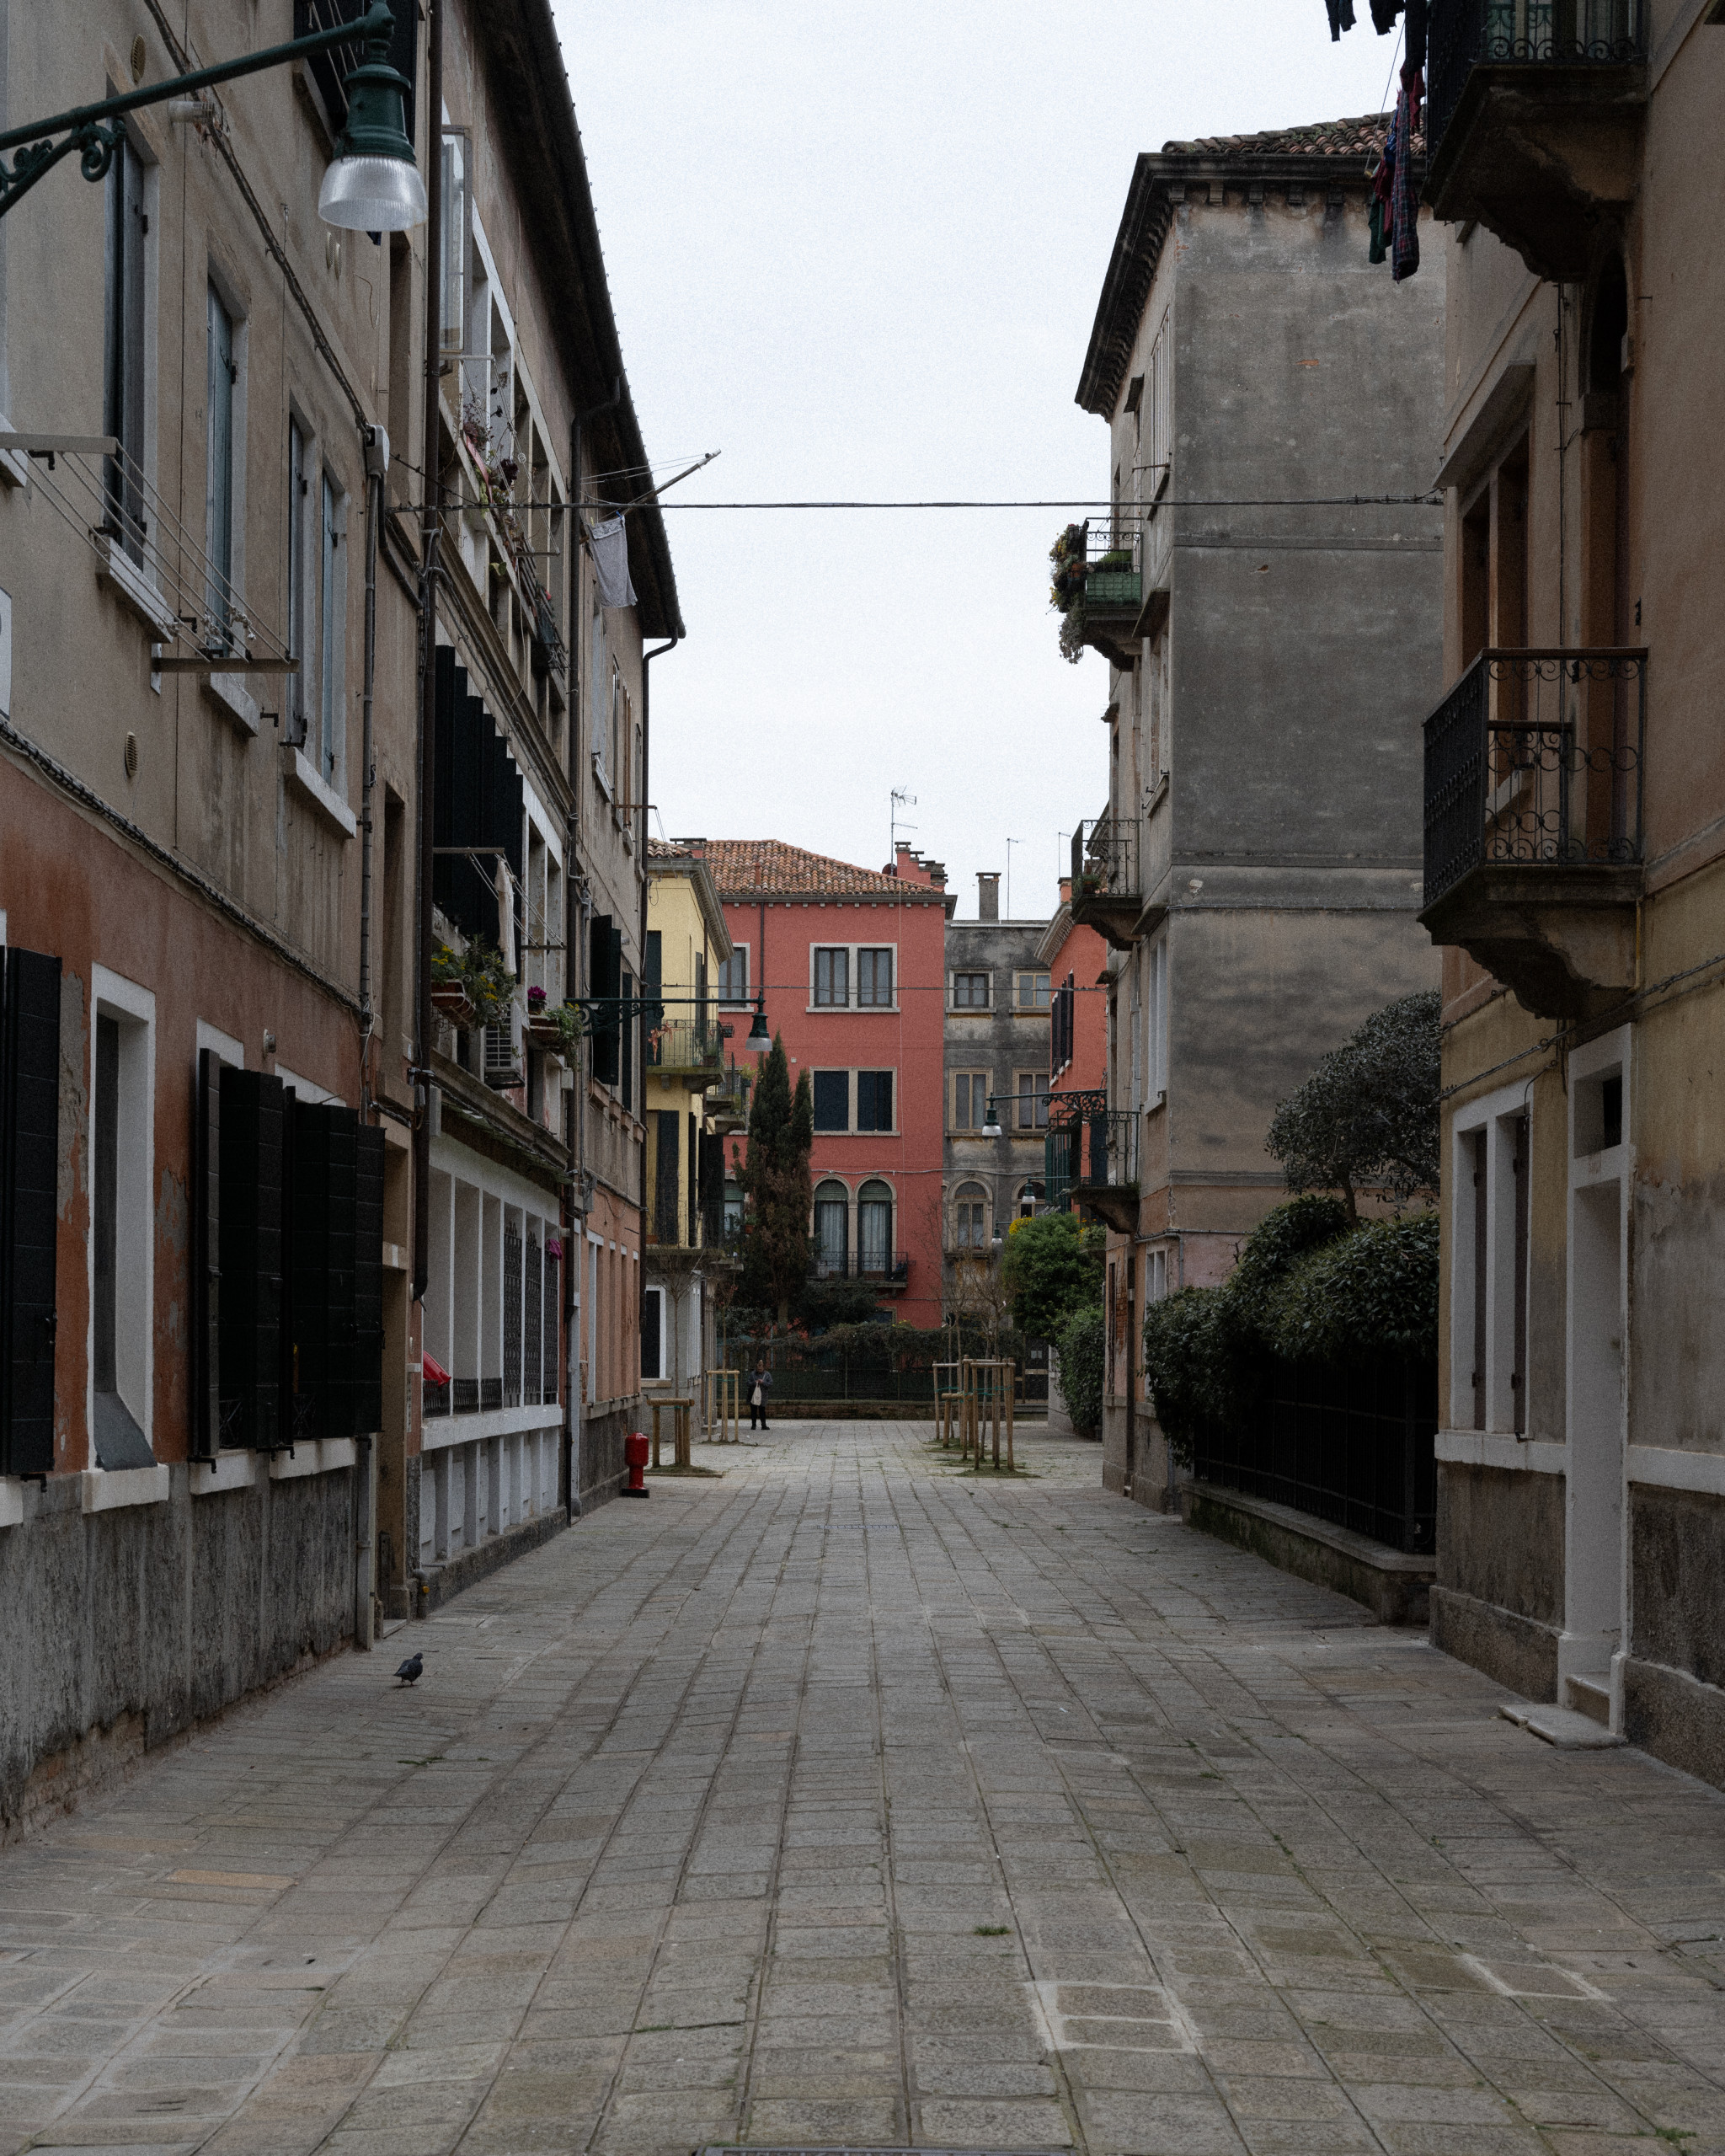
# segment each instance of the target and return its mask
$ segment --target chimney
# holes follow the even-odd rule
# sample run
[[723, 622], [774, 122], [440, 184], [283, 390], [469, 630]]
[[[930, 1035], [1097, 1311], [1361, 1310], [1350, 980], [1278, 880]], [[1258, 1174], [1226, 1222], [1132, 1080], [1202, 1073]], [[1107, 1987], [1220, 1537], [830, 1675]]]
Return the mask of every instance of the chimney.
[[983, 922], [997, 922], [999, 918], [999, 889], [1001, 879], [999, 874], [985, 872], [978, 874], [978, 918]]

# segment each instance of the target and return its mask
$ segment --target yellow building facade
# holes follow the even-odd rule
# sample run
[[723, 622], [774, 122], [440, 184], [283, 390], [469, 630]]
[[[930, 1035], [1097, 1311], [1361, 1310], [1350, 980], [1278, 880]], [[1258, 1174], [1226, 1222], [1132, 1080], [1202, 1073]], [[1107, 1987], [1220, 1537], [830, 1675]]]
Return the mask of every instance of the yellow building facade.
[[722, 1142], [745, 1121], [748, 1080], [736, 1069], [730, 1021], [719, 1008], [734, 951], [713, 875], [706, 863], [683, 847], [656, 840], [649, 845], [648, 912], [643, 995], [665, 1000], [645, 1024], [643, 1112], [646, 1135], [644, 1283], [641, 1332], [643, 1390], [649, 1401], [688, 1400], [697, 1423], [706, 1414], [706, 1372], [714, 1362], [717, 1308], [734, 1260], [727, 1249]]

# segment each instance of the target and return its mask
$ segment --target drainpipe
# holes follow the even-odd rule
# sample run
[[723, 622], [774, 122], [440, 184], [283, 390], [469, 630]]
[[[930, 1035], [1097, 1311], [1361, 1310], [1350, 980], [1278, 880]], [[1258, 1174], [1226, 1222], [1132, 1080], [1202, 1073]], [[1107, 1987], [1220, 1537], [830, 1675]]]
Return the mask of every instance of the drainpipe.
[[362, 756], [361, 868], [359, 990], [363, 1035], [361, 1084], [365, 1097], [370, 1094], [369, 1048], [375, 1025], [372, 995], [371, 936], [373, 866], [373, 805], [376, 771], [374, 742], [377, 567], [383, 481], [387, 473], [390, 452], [387, 435], [381, 426], [369, 425], [362, 431], [366, 479]]
[[414, 1002], [415, 1112], [413, 1127], [414, 1227], [412, 1300], [422, 1307], [429, 1281], [430, 1238], [431, 976], [435, 827], [435, 583], [441, 525], [439, 406], [441, 361], [441, 130], [444, 13], [449, 0], [425, 0], [429, 19], [425, 105], [430, 185], [425, 231], [426, 298], [422, 468], [425, 500], [422, 541], [419, 703], [415, 780], [419, 794], [419, 825], [416, 880], [416, 955]]

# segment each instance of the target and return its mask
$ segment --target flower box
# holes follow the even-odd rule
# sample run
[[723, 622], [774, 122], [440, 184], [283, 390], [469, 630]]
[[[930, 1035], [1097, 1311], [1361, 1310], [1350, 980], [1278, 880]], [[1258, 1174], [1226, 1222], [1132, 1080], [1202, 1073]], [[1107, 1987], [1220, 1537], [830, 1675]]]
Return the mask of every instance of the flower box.
[[525, 1023], [526, 1035], [530, 1044], [536, 1048], [559, 1054], [568, 1052], [563, 1027], [554, 1019], [530, 1011]]
[[433, 1009], [458, 1030], [471, 1030], [478, 1021], [478, 1014], [462, 983], [458, 981], [433, 982], [430, 992]]

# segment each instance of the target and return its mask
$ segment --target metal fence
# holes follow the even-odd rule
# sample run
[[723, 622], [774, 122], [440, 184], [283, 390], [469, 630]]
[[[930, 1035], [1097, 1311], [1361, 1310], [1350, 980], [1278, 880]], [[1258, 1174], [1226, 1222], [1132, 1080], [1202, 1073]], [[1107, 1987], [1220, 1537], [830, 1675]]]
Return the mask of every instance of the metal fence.
[[[745, 1395], [757, 1353], [766, 1356], [774, 1379], [768, 1398], [771, 1410], [783, 1414], [791, 1404], [868, 1403], [933, 1409], [937, 1391], [936, 1367], [894, 1368], [874, 1352], [822, 1348], [817, 1340], [806, 1345], [728, 1343], [724, 1356], [724, 1365], [742, 1373]], [[1018, 1371], [1014, 1399], [1019, 1406], [1045, 1410], [1049, 1394], [1046, 1367]]]
[[1642, 859], [1642, 787], [1648, 655], [1642, 650], [1490, 650], [1482, 653], [1424, 723], [1424, 900], [1430, 906], [1470, 870], [1487, 863], [1557, 868], [1632, 864]]
[[1263, 1365], [1264, 1395], [1259, 1412], [1205, 1431], [1194, 1449], [1193, 1471], [1198, 1479], [1306, 1512], [1404, 1552], [1430, 1552], [1434, 1547], [1437, 1381], [1435, 1364], [1391, 1360], [1337, 1367], [1274, 1358]]

